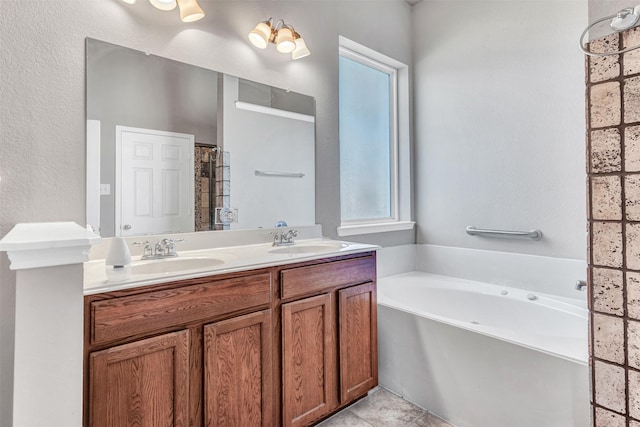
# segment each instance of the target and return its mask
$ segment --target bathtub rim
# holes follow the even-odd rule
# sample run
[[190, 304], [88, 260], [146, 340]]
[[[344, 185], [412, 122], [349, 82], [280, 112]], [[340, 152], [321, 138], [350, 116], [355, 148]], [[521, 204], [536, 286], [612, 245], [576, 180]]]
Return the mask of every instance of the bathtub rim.
[[[479, 325], [443, 316], [416, 310], [394, 303], [393, 299], [387, 300], [382, 289], [390, 282], [399, 279], [422, 278], [432, 278], [465, 285], [478, 285], [490, 287], [496, 289], [507, 289], [511, 292], [528, 293], [528, 291], [518, 288], [443, 275], [421, 271], [414, 271], [389, 276], [377, 279], [378, 289], [377, 304], [431, 320], [477, 333], [536, 351], [583, 365], [588, 365], [588, 309], [584, 306], [585, 302], [580, 299], [573, 299], [562, 296], [548, 294], [541, 292], [532, 292], [537, 296], [570, 307], [569, 315], [584, 317], [585, 321], [584, 330], [584, 354], [580, 357], [558, 352], [532, 345], [496, 331], [503, 332], [507, 329], [493, 327], [485, 325]], [[545, 305], [547, 309], [562, 310], [558, 307]], [[584, 316], [579, 315], [576, 311], [584, 312]]]

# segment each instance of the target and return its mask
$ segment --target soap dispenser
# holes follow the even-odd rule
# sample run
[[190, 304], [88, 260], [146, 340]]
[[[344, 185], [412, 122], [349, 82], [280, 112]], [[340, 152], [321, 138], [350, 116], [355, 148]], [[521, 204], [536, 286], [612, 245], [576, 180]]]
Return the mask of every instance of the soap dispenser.
[[108, 281], [115, 282], [127, 280], [131, 274], [131, 255], [126, 241], [121, 237], [116, 237], [112, 239], [110, 248], [105, 261], [106, 269], [106, 273]]

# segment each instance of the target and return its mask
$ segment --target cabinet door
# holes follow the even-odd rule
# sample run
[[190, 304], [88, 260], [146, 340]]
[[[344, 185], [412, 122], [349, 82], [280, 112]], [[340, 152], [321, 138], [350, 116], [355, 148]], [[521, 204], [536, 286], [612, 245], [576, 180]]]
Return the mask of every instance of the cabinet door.
[[328, 413], [337, 406], [337, 372], [335, 330], [333, 314], [334, 294], [325, 294], [282, 305], [282, 350], [283, 394], [282, 398], [284, 427], [306, 425]]
[[272, 346], [271, 309], [204, 326], [204, 348], [205, 354], [204, 377], [205, 427], [233, 427], [272, 426], [272, 400]]
[[362, 285], [350, 287], [339, 291], [339, 333], [340, 363], [340, 396], [342, 404], [362, 395], [377, 385], [378, 381], [377, 366], [377, 323], [376, 284], [371, 282]]
[[142, 427], [187, 426], [188, 421], [189, 359], [189, 331], [179, 331], [91, 353], [90, 358], [90, 426], [95, 427], [125, 427], [134, 425]]

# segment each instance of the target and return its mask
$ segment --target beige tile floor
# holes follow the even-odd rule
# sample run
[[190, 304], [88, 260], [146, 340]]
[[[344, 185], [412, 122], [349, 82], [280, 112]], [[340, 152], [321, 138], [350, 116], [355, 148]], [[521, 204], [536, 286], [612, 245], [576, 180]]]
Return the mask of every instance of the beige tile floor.
[[316, 427], [453, 427], [448, 423], [383, 388], [379, 388], [368, 396], [321, 423]]

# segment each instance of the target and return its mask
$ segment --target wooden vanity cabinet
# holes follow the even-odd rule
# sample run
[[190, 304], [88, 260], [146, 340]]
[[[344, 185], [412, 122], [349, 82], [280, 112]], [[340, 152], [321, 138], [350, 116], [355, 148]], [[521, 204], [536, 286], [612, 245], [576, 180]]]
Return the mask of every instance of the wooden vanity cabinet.
[[208, 427], [221, 426], [234, 426], [251, 427], [270, 426], [272, 422], [272, 355], [272, 337], [271, 318], [272, 312], [270, 309], [211, 324], [204, 326], [204, 425]]
[[273, 270], [268, 269], [188, 280], [89, 296], [85, 296], [85, 370], [85, 425], [110, 427], [129, 426], [170, 427], [223, 426], [273, 426], [271, 397], [273, 387], [271, 307], [274, 301]]
[[335, 307], [333, 294], [325, 294], [283, 304], [282, 309], [282, 327], [283, 331], [282, 364], [283, 368], [282, 377], [283, 391], [282, 395], [283, 423], [285, 427], [306, 426], [330, 413], [337, 407], [336, 333], [334, 315]]
[[378, 365], [377, 350], [377, 310], [376, 287], [375, 282], [369, 282], [364, 284], [339, 290], [338, 295], [339, 320], [340, 402], [346, 404], [365, 394], [378, 384], [377, 369]]
[[312, 425], [364, 395], [377, 384], [375, 253], [371, 252], [245, 272], [220, 275], [85, 296], [85, 426], [259, 427], [302, 426]]
[[294, 299], [282, 304], [282, 417], [284, 427], [295, 427], [309, 425], [361, 397], [377, 385], [377, 331], [375, 269], [375, 255], [283, 270], [280, 275], [281, 294], [283, 299]]
[[114, 347], [91, 353], [89, 370], [91, 374], [90, 382], [91, 390], [90, 425], [95, 427], [138, 426], [187, 426], [189, 417], [188, 405], [189, 383], [189, 331], [179, 331]]

